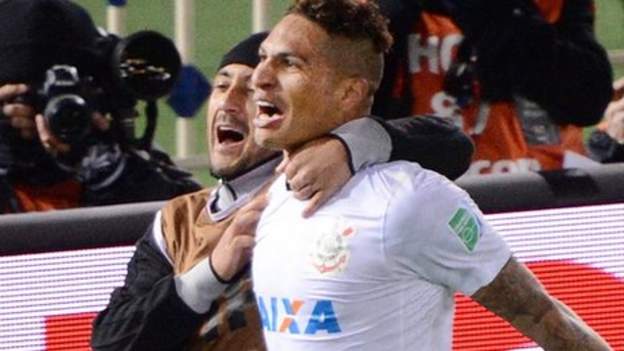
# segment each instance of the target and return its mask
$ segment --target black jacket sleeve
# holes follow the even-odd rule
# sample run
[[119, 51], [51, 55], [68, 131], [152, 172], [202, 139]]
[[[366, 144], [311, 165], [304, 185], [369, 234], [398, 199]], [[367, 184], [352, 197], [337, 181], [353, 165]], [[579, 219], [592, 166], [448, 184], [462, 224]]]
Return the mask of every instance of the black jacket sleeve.
[[537, 103], [546, 110], [556, 123], [584, 126], [592, 125], [598, 122], [612, 96], [612, 72], [605, 49], [598, 43], [594, 35], [594, 5], [592, 0], [565, 0], [558, 20], [552, 25], [540, 13], [533, 0], [480, 0], [462, 1], [446, 0], [457, 4], [457, 13], [452, 16], [460, 25], [468, 40], [477, 48], [477, 74], [486, 100], [503, 100], [517, 94]]
[[140, 151], [130, 150], [121, 153], [119, 157], [111, 156], [109, 162], [101, 162], [106, 156], [106, 151], [96, 157], [95, 160], [83, 161], [83, 165], [78, 172], [78, 176], [85, 188], [82, 200], [83, 205], [88, 206], [106, 205], [137, 202], [167, 200], [180, 195], [200, 190], [202, 186], [193, 179], [191, 174], [176, 167], [166, 154], [153, 149], [149, 153]]
[[413, 116], [387, 121], [375, 116], [375, 120], [382, 124], [392, 140], [392, 149], [390, 160], [405, 160], [419, 163], [423, 167], [437, 172], [451, 179], [455, 179], [462, 175], [469, 167], [474, 150], [474, 146], [468, 136], [447, 119], [431, 116]]
[[624, 144], [619, 143], [605, 132], [600, 130], [594, 130], [591, 135], [588, 141], [587, 146], [590, 156], [597, 161], [604, 163], [609, 163], [624, 162]]
[[135, 252], [129, 264], [124, 286], [114, 290], [108, 305], [94, 320], [91, 344], [94, 351], [113, 350], [117, 351], [172, 350], [181, 350], [192, 333], [196, 332], [206, 316], [195, 313], [180, 298], [176, 292], [172, 267], [153, 242], [150, 228], [143, 238], [138, 241]]

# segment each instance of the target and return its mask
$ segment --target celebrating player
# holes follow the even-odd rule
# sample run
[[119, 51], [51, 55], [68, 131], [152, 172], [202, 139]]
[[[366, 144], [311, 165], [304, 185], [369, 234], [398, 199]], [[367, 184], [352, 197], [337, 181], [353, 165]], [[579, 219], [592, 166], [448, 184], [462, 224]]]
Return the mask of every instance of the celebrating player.
[[[448, 180], [413, 163], [393, 162], [363, 169], [309, 219], [297, 215], [305, 205], [293, 196], [284, 177], [278, 178], [269, 189], [269, 203], [259, 222], [253, 256], [252, 277], [268, 350], [361, 350], [450, 350], [453, 314], [453, 294], [459, 290], [502, 317], [547, 350], [610, 350], [609, 346], [565, 306], [550, 296], [525, 266], [515, 260], [504, 241], [487, 222], [472, 200]], [[296, 153], [298, 147], [345, 123], [368, 115], [383, 70], [383, 52], [389, 48], [391, 39], [384, 19], [373, 1], [333, 0], [298, 0], [259, 48], [261, 60], [252, 77], [258, 111], [255, 121], [255, 139], [262, 146], [283, 149], [288, 154]]]

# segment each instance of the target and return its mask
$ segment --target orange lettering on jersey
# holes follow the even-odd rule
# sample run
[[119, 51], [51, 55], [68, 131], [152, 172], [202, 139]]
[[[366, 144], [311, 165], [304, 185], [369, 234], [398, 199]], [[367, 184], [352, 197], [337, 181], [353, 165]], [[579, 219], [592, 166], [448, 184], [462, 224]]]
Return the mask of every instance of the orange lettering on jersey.
[[[449, 18], [435, 14], [423, 12], [419, 20], [412, 28], [412, 32], [408, 38], [408, 60], [405, 64], [409, 79], [407, 83], [411, 89], [412, 99], [411, 113], [415, 115], [432, 114], [453, 119], [459, 127], [471, 136], [475, 144], [474, 160], [469, 173], [476, 174], [502, 172], [522, 172], [540, 170], [558, 169], [562, 167], [564, 150], [572, 150], [583, 155], [582, 132], [579, 128], [552, 126], [554, 137], [542, 143], [529, 142], [523, 128], [526, 122], [522, 117], [514, 101], [486, 104], [480, 101], [477, 90], [472, 104], [460, 109], [457, 105], [456, 99], [443, 91], [444, 76], [457, 54], [457, 50], [462, 38], [461, 32]], [[535, 0], [539, 10], [550, 23], [557, 21], [562, 14], [563, 0]]]
[[412, 77], [410, 82], [414, 100], [413, 112], [420, 114], [435, 114], [448, 117], [457, 114], [454, 99], [442, 92], [444, 75], [449, 68], [457, 53], [458, 46], [463, 37], [460, 31], [449, 18], [435, 14], [423, 13], [420, 20], [416, 25], [408, 38], [408, 70]]
[[[301, 300], [293, 300], [291, 304], [291, 310], [289, 311], [292, 316], [297, 315], [301, 307], [303, 306], [304, 302]], [[282, 322], [280, 325], [279, 330], [280, 332], [284, 332], [288, 329], [289, 329], [291, 324], [295, 321], [290, 317], [286, 317]]]

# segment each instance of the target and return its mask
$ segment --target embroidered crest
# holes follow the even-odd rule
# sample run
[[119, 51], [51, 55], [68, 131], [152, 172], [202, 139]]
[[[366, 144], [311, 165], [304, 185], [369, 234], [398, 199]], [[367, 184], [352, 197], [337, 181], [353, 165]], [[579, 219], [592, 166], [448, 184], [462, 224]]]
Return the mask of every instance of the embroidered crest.
[[348, 242], [355, 234], [355, 227], [342, 225], [337, 223], [330, 231], [321, 232], [315, 240], [310, 256], [312, 264], [320, 274], [337, 273], [343, 271], [347, 264], [349, 259], [350, 253]]

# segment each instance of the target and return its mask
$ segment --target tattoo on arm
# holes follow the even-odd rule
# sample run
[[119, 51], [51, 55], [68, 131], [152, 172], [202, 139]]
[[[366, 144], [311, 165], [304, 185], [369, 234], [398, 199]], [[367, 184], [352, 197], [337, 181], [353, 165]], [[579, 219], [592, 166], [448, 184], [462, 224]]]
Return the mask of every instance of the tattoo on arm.
[[492, 312], [504, 319], [521, 332], [535, 341], [547, 351], [554, 350], [611, 350], [607, 344], [577, 316], [564, 305], [549, 295], [530, 271], [522, 264], [518, 262], [512, 257], [491, 283], [477, 291], [472, 298]]

